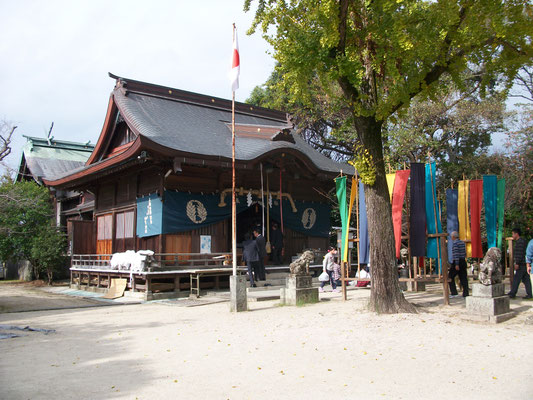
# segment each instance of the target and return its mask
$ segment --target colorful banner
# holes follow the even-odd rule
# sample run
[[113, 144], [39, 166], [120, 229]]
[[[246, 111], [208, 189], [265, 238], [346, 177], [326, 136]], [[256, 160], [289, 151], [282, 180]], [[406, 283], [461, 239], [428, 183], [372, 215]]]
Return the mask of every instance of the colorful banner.
[[426, 219], [425, 196], [425, 166], [421, 163], [411, 163], [410, 194], [410, 227], [409, 231], [411, 252], [412, 257], [424, 257], [426, 252]]
[[498, 222], [497, 243], [497, 247], [501, 249], [503, 236], [504, 216], [504, 209], [505, 187], [505, 179], [499, 179], [497, 183], [497, 216]]
[[137, 237], [147, 237], [162, 234], [163, 208], [163, 204], [158, 195], [155, 193], [148, 196], [141, 197], [137, 199], [137, 210], [136, 233]]
[[446, 200], [447, 222], [447, 226], [448, 240], [447, 244], [448, 256], [448, 262], [451, 263], [453, 262], [453, 256], [452, 251], [453, 243], [451, 237], [451, 233], [455, 231], [459, 232], [458, 205], [458, 189], [446, 189]]
[[494, 175], [485, 175], [483, 178], [483, 195], [485, 210], [485, 216], [488, 248], [496, 247], [497, 241], [497, 177]]
[[481, 213], [483, 190], [483, 180], [470, 180], [470, 199], [471, 221], [471, 231], [472, 257], [477, 258], [483, 258], [483, 254], [481, 242], [481, 236], [480, 225]]
[[396, 173], [389, 173], [391, 174], [386, 174], [386, 177], [389, 194], [390, 198], [390, 202], [392, 203], [393, 199], [394, 186], [395, 184]]
[[392, 201], [392, 212], [393, 226], [395, 241], [396, 258], [400, 259], [401, 242], [402, 230], [401, 232], [402, 224], [402, 217], [403, 205], [408, 181], [410, 174], [410, 170], [400, 170], [395, 173], [396, 178], [394, 183], [394, 187]]
[[465, 244], [467, 257], [472, 257], [471, 244], [471, 235], [469, 211], [468, 204], [469, 206], [469, 180], [464, 180], [458, 182], [458, 209], [459, 231], [459, 239], [465, 242]]
[[[442, 233], [442, 228], [440, 218], [440, 211], [436, 193], [436, 182], [435, 178], [436, 168], [435, 162], [433, 162], [425, 165], [425, 178], [426, 194], [425, 198], [426, 210], [426, 215], [427, 233], [430, 234]], [[438, 238], [428, 238], [427, 247], [427, 257], [438, 259], [438, 272], [440, 272], [440, 253], [441, 255], [440, 244]]]
[[[347, 229], [349, 233], [350, 222], [353, 208], [354, 201], [357, 195], [357, 183], [356, 179], [352, 177], [351, 182], [351, 188], [349, 205], [349, 209], [347, 219]], [[344, 242], [342, 246], [343, 252], [343, 261], [346, 262], [348, 261], [349, 238], [349, 234], [347, 234]]]
[[342, 251], [344, 246], [345, 245], [349, 230], [348, 222], [348, 210], [346, 198], [346, 176], [342, 176], [335, 179], [336, 187], [336, 193], [338, 201], [339, 206], [339, 210], [342, 227], [341, 246]]
[[369, 253], [370, 245], [369, 247], [368, 224], [365, 197], [364, 184], [361, 182], [359, 182], [359, 245], [359, 262], [362, 264], [369, 264]]

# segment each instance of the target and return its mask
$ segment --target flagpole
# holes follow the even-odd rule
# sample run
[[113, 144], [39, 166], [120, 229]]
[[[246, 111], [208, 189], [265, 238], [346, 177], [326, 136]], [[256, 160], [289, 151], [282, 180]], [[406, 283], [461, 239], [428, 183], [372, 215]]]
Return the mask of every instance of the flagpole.
[[[236, 195], [235, 188], [236, 184], [235, 171], [235, 92], [236, 91], [232, 90], [232, 249], [233, 271], [233, 276], [236, 276], [237, 272], [237, 260], [236, 237]], [[235, 24], [233, 24], [233, 41], [235, 38]]]

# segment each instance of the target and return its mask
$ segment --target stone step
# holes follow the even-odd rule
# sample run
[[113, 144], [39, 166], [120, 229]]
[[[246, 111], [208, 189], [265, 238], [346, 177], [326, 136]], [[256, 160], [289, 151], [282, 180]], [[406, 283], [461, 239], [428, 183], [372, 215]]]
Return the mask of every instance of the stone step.
[[248, 287], [247, 290], [248, 293], [261, 292], [276, 290], [278, 290], [283, 287], [285, 287], [284, 283], [283, 285], [279, 285], [263, 286], [259, 286], [254, 288], [252, 287]]
[[280, 295], [279, 290], [277, 291], [271, 291], [260, 293], [262, 292], [256, 292], [248, 293], [247, 298], [249, 302], [256, 302], [267, 301], [278, 300], [280, 299]]

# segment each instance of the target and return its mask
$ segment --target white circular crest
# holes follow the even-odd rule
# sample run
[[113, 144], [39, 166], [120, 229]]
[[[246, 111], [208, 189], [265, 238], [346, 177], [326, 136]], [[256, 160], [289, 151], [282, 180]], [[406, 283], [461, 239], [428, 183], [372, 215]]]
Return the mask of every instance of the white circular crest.
[[308, 208], [303, 211], [302, 218], [302, 222], [303, 226], [307, 229], [311, 229], [314, 225], [316, 221], [316, 211], [312, 208]]
[[187, 204], [186, 208], [186, 212], [189, 219], [194, 223], [199, 224], [205, 221], [207, 216], [207, 212], [205, 206], [200, 201], [196, 200], [190, 200]]

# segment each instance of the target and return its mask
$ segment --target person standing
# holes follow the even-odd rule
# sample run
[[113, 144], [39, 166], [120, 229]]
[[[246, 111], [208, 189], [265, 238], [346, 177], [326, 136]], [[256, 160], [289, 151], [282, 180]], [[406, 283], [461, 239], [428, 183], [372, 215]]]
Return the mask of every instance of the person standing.
[[521, 231], [518, 227], [512, 230], [512, 237], [515, 242], [513, 250], [513, 260], [514, 272], [511, 291], [508, 294], [510, 298], [515, 298], [521, 281], [523, 282], [526, 289], [526, 295], [524, 299], [532, 299], [532, 292], [531, 281], [528, 274], [528, 270], [526, 267], [526, 253], [527, 243], [525, 239], [521, 237]]
[[451, 238], [453, 242], [452, 251], [452, 257], [453, 259], [449, 274], [450, 281], [449, 283], [450, 293], [452, 297], [458, 296], [458, 294], [455, 282], [455, 278], [458, 274], [463, 290], [463, 297], [469, 296], [469, 290], [467, 273], [466, 252], [465, 243], [459, 239], [458, 232], [455, 231], [451, 233]]
[[[328, 252], [325, 256], [323, 262], [323, 272], [327, 273], [329, 277], [329, 281], [331, 285], [334, 292], [338, 292], [336, 283], [334, 278], [334, 272], [336, 269], [335, 256], [337, 253], [337, 249], [331, 246], [328, 248]], [[324, 293], [324, 287], [327, 281], [322, 281], [320, 285], [319, 291]]]
[[528, 244], [526, 251], [526, 266], [528, 274], [530, 274], [530, 279], [533, 285], [533, 275], [531, 270], [531, 266], [533, 263], [533, 239], [531, 239]]
[[266, 241], [264, 237], [261, 233], [259, 228], [256, 227], [253, 231], [253, 235], [254, 235], [258, 250], [259, 256], [259, 260], [257, 264], [257, 280], [266, 281], [266, 273], [264, 263], [264, 259], [267, 255], [266, 248]]
[[243, 243], [243, 252], [242, 257], [244, 262], [246, 263], [250, 281], [250, 287], [258, 287], [255, 283], [253, 273], [256, 268], [259, 261], [259, 253], [256, 241], [252, 239], [250, 233], [245, 234], [245, 240]]
[[271, 237], [272, 257], [274, 264], [278, 265], [282, 264], [282, 260], [283, 238], [283, 234], [275, 222], [272, 226]]

